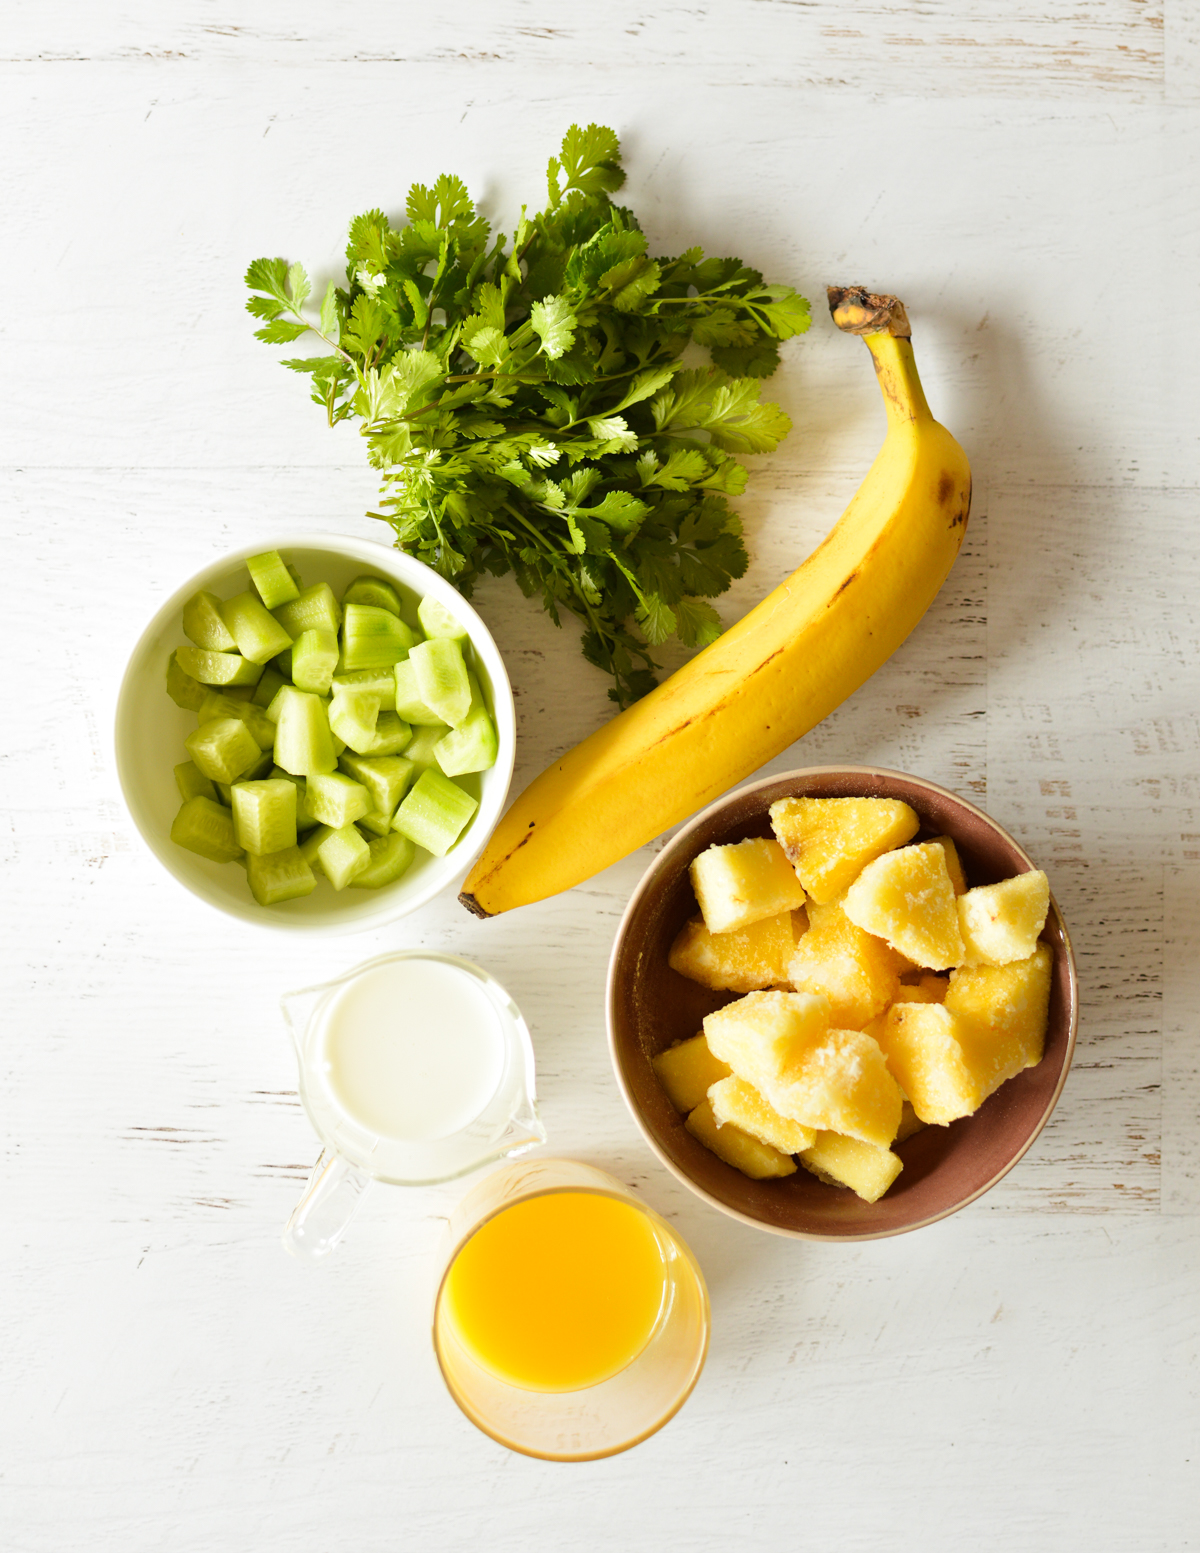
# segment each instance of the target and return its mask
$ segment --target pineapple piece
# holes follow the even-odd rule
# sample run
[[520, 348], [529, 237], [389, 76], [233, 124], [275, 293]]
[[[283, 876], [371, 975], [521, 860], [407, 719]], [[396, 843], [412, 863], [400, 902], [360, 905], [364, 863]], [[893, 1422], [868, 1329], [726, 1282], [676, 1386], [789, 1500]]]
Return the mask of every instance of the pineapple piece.
[[805, 905], [805, 892], [778, 842], [765, 838], [750, 838], [737, 844], [711, 846], [690, 864], [690, 878], [708, 932], [717, 934], [734, 931], [771, 916]]
[[705, 1035], [701, 1033], [694, 1037], [680, 1042], [652, 1058], [652, 1068], [675, 1108], [684, 1114], [690, 1112], [704, 1100], [711, 1086], [731, 1073], [729, 1066], [711, 1053]]
[[903, 1169], [903, 1162], [888, 1149], [828, 1131], [820, 1131], [810, 1148], [799, 1153], [800, 1164], [827, 1184], [847, 1187], [867, 1203], [874, 1203], [885, 1193]]
[[900, 1144], [916, 1133], [925, 1128], [927, 1124], [918, 1117], [910, 1101], [905, 1097], [902, 1110], [901, 1121], [893, 1144]]
[[944, 1125], [974, 1112], [986, 1096], [981, 1076], [973, 1071], [959, 1038], [967, 1023], [940, 1004], [902, 1003], [891, 1006], [878, 1039], [890, 1070], [912, 1104], [916, 1116], [923, 1122]]
[[711, 934], [699, 916], [684, 925], [667, 956], [671, 969], [711, 989], [744, 992], [765, 989], [787, 980], [788, 966], [795, 949], [798, 928], [803, 921], [802, 913], [786, 911], [751, 924], [743, 929], [719, 934]]
[[777, 1082], [798, 1065], [805, 1053], [826, 1035], [830, 1021], [829, 1005], [823, 997], [805, 993], [754, 991], [706, 1017], [703, 1024], [710, 1051], [740, 1077], [765, 1093], [766, 1085]]
[[977, 887], [960, 896], [957, 907], [961, 934], [966, 948], [965, 964], [1003, 965], [1028, 959], [1033, 953], [1045, 924], [1049, 906], [1049, 886], [1046, 874], [1038, 869], [990, 885]]
[[758, 1090], [736, 1076], [729, 1076], [712, 1085], [707, 1093], [717, 1125], [723, 1127], [730, 1124], [786, 1154], [795, 1154], [812, 1146], [817, 1136], [815, 1130], [781, 1115], [771, 1107]]
[[893, 1002], [928, 1003], [944, 1003], [949, 983], [949, 978], [926, 974], [916, 984], [902, 984], [898, 987]]
[[790, 1156], [750, 1135], [732, 1124], [718, 1125], [711, 1103], [706, 1099], [688, 1115], [685, 1126], [696, 1139], [723, 1160], [752, 1179], [778, 1178], [795, 1173], [797, 1166]]
[[901, 1118], [903, 1095], [889, 1070], [879, 1043], [862, 1032], [830, 1028], [825, 1037], [805, 1053], [802, 1060], [782, 1077], [759, 1086], [770, 1104], [782, 1114], [819, 1130], [827, 1130], [885, 1147], [893, 1141]]
[[967, 879], [954, 841], [949, 836], [940, 836], [931, 839], [931, 843], [941, 845], [946, 856], [947, 868], [956, 896], [962, 896], [968, 889]]
[[838, 900], [868, 863], [910, 840], [919, 831], [919, 819], [911, 807], [899, 800], [867, 798], [800, 798], [781, 799], [770, 806], [770, 819], [776, 835], [808, 894], [821, 905]]
[[859, 1030], [884, 1011], [897, 994], [902, 960], [882, 939], [864, 931], [849, 920], [837, 905], [825, 905], [812, 908], [809, 931], [799, 940], [786, 975], [796, 990], [823, 994], [829, 1001], [833, 1027]]
[[1041, 943], [1027, 960], [1002, 966], [961, 967], [951, 975], [945, 1008], [969, 1023], [972, 1031], [970, 1047], [975, 1061], [988, 1076], [989, 1093], [1014, 1073], [1041, 1062], [1047, 1028], [1053, 952]]
[[940, 971], [961, 964], [966, 953], [960, 932], [955, 897], [943, 847], [937, 843], [914, 844], [889, 853], [868, 864], [849, 889], [842, 904], [846, 916], [864, 930], [884, 938], [893, 947], [922, 967]]

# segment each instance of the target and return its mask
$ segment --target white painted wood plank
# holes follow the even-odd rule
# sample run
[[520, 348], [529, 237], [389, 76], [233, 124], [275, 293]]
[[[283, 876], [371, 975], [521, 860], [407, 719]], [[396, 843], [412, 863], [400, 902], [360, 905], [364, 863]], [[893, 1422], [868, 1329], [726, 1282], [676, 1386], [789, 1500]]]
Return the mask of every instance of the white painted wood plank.
[[1200, 976], [1200, 866], [1195, 862], [1164, 870], [1162, 1118], [1162, 1212], [1196, 1214], [1200, 1209]]

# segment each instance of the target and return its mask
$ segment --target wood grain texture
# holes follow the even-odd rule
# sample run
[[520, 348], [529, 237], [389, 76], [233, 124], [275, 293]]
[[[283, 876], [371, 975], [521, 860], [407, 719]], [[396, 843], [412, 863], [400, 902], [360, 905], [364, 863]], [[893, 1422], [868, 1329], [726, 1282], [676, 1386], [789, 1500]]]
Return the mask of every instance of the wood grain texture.
[[[1194, 185], [1200, 150], [1195, 4], [1146, 0], [987, 6], [979, 1], [561, 5], [287, 7], [13, 1], [0, 40], [3, 405], [0, 510], [18, 655], [0, 761], [4, 1031], [0, 1147], [8, 1257], [0, 1289], [0, 1522], [13, 1553], [422, 1548], [710, 1550], [761, 1544], [957, 1551], [971, 1541], [1037, 1553], [1174, 1553], [1193, 1544], [1200, 1491], [1200, 1198], [1195, 899], [1200, 880], [1200, 593], [1196, 353], [1179, 343], [1200, 291]], [[712, 1213], [655, 1164], [622, 1106], [605, 1051], [602, 1006], [607, 950], [648, 850], [559, 899], [480, 923], [447, 898], [383, 931], [300, 943], [230, 924], [179, 890], [134, 834], [115, 782], [108, 730], [130, 646], [162, 598], [211, 557], [283, 527], [382, 535], [366, 516], [375, 488], [353, 432], [328, 433], [304, 391], [250, 335], [239, 275], [255, 254], [283, 252], [334, 274], [347, 218], [449, 168], [463, 172], [497, 222], [538, 196], [548, 153], [574, 118], [614, 123], [627, 144], [628, 198], [660, 250], [736, 251], [818, 299], [826, 281], [866, 281], [904, 296], [931, 404], [969, 449], [979, 483], [963, 556], [921, 627], [856, 696], [768, 768], [858, 759], [906, 768], [968, 794], [1010, 828], [1050, 874], [1079, 952], [1084, 1009], [1076, 1064], [1053, 1121], [1017, 1170], [976, 1205], [922, 1233], [848, 1249], [776, 1242]], [[508, 986], [530, 1019], [550, 1147], [611, 1169], [676, 1223], [703, 1263], [714, 1301], [713, 1350], [695, 1397], [665, 1431], [626, 1457], [565, 1470], [506, 1454], [462, 1420], [441, 1385], [427, 1339], [434, 1248], [460, 1187], [371, 1191], [337, 1258], [316, 1274], [287, 1260], [276, 1237], [318, 1148], [298, 1102], [277, 997], [388, 949], [427, 945], [478, 958]], [[753, 566], [719, 605], [733, 620], [789, 571], [840, 514], [879, 444], [883, 419], [865, 350], [819, 318], [769, 385], [797, 428], [740, 499]], [[603, 682], [506, 579], [476, 598], [510, 665], [519, 713], [518, 784], [608, 715]]]

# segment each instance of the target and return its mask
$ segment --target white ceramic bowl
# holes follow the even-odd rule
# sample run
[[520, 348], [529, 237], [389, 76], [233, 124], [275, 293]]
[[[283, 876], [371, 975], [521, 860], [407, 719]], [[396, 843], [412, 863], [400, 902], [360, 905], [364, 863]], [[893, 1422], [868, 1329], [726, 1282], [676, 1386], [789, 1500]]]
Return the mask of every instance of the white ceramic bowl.
[[[195, 895], [220, 911], [260, 926], [288, 930], [356, 931], [375, 927], [419, 908], [466, 873], [499, 819], [511, 778], [515, 751], [515, 715], [510, 685], [499, 650], [481, 618], [454, 588], [423, 563], [380, 543], [329, 534], [312, 533], [268, 537], [220, 558], [190, 578], [159, 609], [135, 646], [119, 692], [115, 725], [116, 762], [125, 800], [144, 841], [172, 876]], [[323, 880], [308, 897], [262, 908], [251, 897], [241, 866], [211, 862], [169, 841], [169, 830], [181, 802], [172, 771], [188, 757], [183, 741], [196, 725], [195, 715], [176, 706], [165, 690], [165, 670], [172, 650], [187, 643], [181, 622], [183, 604], [201, 588], [226, 599], [250, 587], [246, 558], [275, 548], [297, 567], [306, 587], [327, 581], [338, 596], [355, 577], [374, 573], [395, 584], [412, 620], [418, 599], [430, 593], [468, 626], [471, 651], [467, 654], [495, 719], [499, 746], [496, 764], [488, 771], [455, 779], [479, 800], [479, 808], [457, 844], [441, 859], [422, 851], [403, 877], [377, 890], [348, 889], [335, 894]]]

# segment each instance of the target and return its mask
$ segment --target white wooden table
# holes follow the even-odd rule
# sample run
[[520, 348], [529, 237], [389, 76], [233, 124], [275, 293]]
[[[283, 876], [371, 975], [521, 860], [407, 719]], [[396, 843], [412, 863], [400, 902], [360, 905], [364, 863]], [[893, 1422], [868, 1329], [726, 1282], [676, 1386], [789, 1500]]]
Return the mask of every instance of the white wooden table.
[[[2, 764], [5, 810], [3, 1128], [5, 1257], [0, 1297], [0, 1541], [6, 1550], [184, 1550], [744, 1548], [1180, 1550], [1200, 1542], [1200, 1015], [1200, 474], [1197, 373], [1200, 20], [1194, 0], [648, 1], [254, 6], [234, 0], [9, 0], [0, 13], [3, 404], [0, 460], [10, 673]], [[541, 195], [545, 161], [572, 120], [612, 123], [624, 138], [629, 201], [660, 251], [736, 252], [820, 302], [826, 282], [866, 282], [904, 297], [931, 404], [972, 454], [979, 493], [963, 558], [916, 636], [850, 702], [773, 766], [861, 759], [919, 772], [981, 801], [1048, 869], [1079, 949], [1084, 1005], [1077, 1060], [1054, 1119], [1019, 1169], [977, 1205], [922, 1233], [850, 1248], [795, 1244], [752, 1232], [705, 1209], [656, 1164], [623, 1108], [605, 1054], [601, 989], [613, 928], [648, 854], [636, 855], [563, 898], [483, 924], [449, 900], [382, 933], [295, 942], [228, 923], [180, 891], [144, 849], [121, 805], [109, 745], [114, 691], [132, 642], [161, 599], [213, 555], [286, 526], [387, 536], [367, 517], [374, 487], [352, 430], [331, 433], [242, 312], [245, 262], [277, 251], [333, 274], [349, 217], [447, 169], [461, 173], [503, 225]], [[394, 946], [443, 946], [482, 961], [508, 984], [531, 1021], [551, 1147], [608, 1167], [679, 1224], [708, 1274], [716, 1316], [711, 1357], [695, 1396], [666, 1431], [626, 1456], [585, 1466], [545, 1466], [505, 1452], [467, 1425], [441, 1387], [427, 1337], [431, 1250], [460, 1187], [371, 1193], [336, 1259], [315, 1272], [285, 1258], [277, 1234], [315, 1154], [278, 1013], [278, 996]], [[866, 355], [820, 308], [771, 385], [797, 426], [742, 499], [754, 564], [722, 605], [733, 619], [798, 562], [837, 517], [875, 451], [883, 421]], [[519, 695], [518, 786], [607, 715], [603, 682], [506, 579], [479, 594]]]

